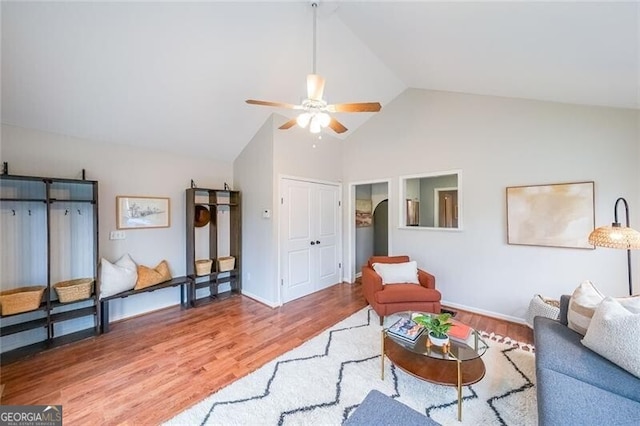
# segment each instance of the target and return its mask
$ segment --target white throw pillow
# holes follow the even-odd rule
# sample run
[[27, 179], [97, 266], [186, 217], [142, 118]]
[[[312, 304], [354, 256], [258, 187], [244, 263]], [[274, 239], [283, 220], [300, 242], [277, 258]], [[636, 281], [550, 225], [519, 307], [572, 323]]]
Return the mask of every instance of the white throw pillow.
[[113, 295], [133, 289], [136, 283], [137, 277], [137, 265], [132, 259], [129, 254], [125, 254], [113, 264], [104, 258], [101, 259], [100, 278], [100, 298], [108, 297]]
[[636, 376], [640, 378], [640, 312], [633, 313], [616, 300], [608, 296], [603, 300], [595, 311], [585, 336], [582, 340], [583, 345]]
[[382, 279], [383, 284], [411, 283], [415, 284], [419, 284], [417, 268], [417, 261], [409, 261], [411, 262], [399, 263], [374, 263], [373, 268]]
[[[587, 280], [581, 283], [572, 294], [569, 304], [567, 315], [568, 327], [581, 334], [585, 335], [596, 309], [605, 298], [606, 296], [599, 291], [592, 282]], [[632, 296], [630, 297], [618, 298], [614, 299], [632, 312], [636, 313], [640, 312], [640, 296]]]

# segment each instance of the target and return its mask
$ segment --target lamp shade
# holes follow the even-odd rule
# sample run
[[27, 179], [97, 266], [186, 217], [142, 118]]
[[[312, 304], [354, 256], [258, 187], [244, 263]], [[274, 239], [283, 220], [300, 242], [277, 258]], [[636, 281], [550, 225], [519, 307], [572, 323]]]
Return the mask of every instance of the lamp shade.
[[640, 232], [628, 227], [623, 227], [616, 223], [611, 226], [605, 226], [597, 228], [590, 234], [588, 239], [590, 243], [596, 246], [603, 247], [628, 250], [633, 249], [640, 249]]

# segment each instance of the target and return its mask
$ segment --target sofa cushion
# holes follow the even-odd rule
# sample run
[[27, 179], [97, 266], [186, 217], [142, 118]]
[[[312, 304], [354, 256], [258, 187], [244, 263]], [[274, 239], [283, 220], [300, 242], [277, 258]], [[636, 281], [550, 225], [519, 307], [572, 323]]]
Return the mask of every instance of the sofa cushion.
[[382, 304], [395, 303], [418, 302], [439, 302], [441, 298], [440, 292], [434, 289], [430, 289], [412, 284], [397, 284], [393, 285], [388, 285], [383, 287], [383, 290], [379, 291], [374, 294], [375, 301]]
[[583, 336], [557, 321], [543, 317], [535, 317], [534, 322], [534, 339], [536, 350], [536, 367], [550, 369], [604, 390], [619, 394], [624, 397], [640, 402], [640, 380], [628, 372], [614, 364], [582, 345], [581, 340]]
[[[640, 423], [640, 402], [629, 399], [617, 394], [586, 383], [580, 380], [547, 368], [536, 368], [538, 415], [538, 424], [542, 426], [554, 425], [635, 425]], [[557, 354], [564, 357], [562, 353]]]
[[585, 346], [634, 375], [640, 378], [640, 313], [635, 314], [629, 311], [613, 298], [609, 297], [602, 301], [596, 310], [586, 334], [582, 342]]
[[415, 261], [409, 261], [411, 262], [393, 263], [374, 263], [373, 268], [382, 279], [383, 285], [388, 284], [410, 283], [415, 284], [419, 284], [417, 262]]

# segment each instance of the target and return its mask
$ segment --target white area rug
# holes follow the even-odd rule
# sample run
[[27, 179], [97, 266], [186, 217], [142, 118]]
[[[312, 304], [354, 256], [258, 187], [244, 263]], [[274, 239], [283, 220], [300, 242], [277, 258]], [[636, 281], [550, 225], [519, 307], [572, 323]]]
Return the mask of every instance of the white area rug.
[[414, 378], [385, 360], [385, 381], [380, 378], [380, 347], [381, 329], [378, 316], [367, 307], [339, 323], [297, 348], [268, 363], [256, 371], [224, 388], [170, 420], [168, 425], [340, 425], [362, 401], [370, 390], [375, 388], [444, 425], [537, 425], [534, 355], [531, 348], [498, 336], [483, 334], [490, 348], [483, 357], [487, 372], [480, 382], [463, 388], [463, 405], [462, 422], [457, 422], [457, 397], [455, 388], [436, 385]]

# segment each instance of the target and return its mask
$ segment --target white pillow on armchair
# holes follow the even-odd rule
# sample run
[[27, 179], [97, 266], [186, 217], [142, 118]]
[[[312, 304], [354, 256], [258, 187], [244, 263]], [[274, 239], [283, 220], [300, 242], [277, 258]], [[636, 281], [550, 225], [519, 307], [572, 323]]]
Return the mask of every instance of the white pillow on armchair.
[[374, 263], [373, 268], [382, 279], [383, 285], [388, 284], [410, 283], [415, 284], [419, 284], [417, 262], [415, 261], [409, 261], [411, 262], [397, 263]]

